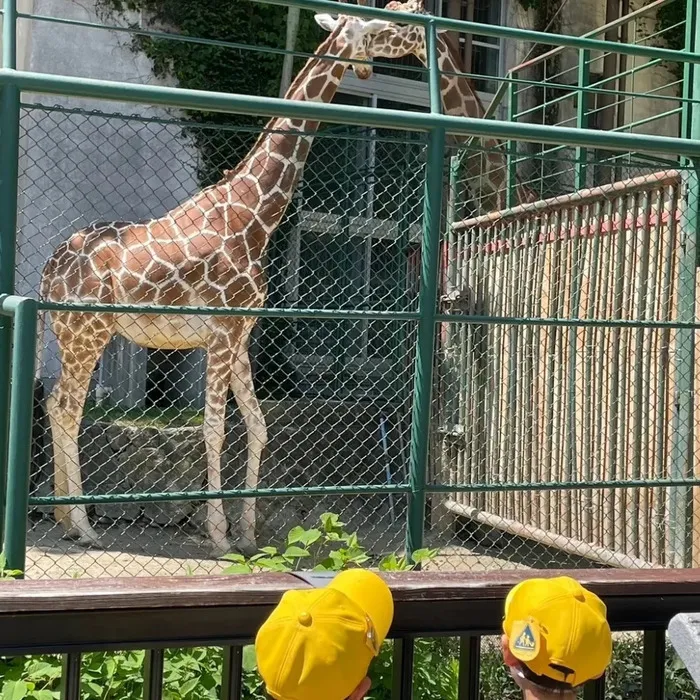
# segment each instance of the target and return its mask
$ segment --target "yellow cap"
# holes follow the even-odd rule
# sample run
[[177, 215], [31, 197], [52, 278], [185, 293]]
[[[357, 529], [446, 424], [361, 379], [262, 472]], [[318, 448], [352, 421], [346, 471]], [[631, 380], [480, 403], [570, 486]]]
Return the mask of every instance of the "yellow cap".
[[508, 594], [505, 605], [504, 632], [507, 636], [511, 653], [536, 675], [544, 676], [576, 687], [603, 674], [611, 660], [612, 648], [611, 630], [606, 619], [606, 608], [602, 600], [568, 576], [549, 579], [528, 579], [515, 586]]
[[277, 700], [345, 700], [357, 687], [366, 676], [371, 661], [378, 653], [392, 623], [394, 610], [391, 592], [385, 582], [376, 574], [367, 570], [353, 569], [339, 573], [325, 588], [288, 591], [257, 633], [255, 645], [258, 668], [269, 695]]

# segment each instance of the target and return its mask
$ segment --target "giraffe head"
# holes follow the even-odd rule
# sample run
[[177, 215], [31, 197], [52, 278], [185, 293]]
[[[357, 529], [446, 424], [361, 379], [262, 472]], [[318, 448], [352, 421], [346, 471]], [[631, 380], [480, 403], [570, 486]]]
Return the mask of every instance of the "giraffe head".
[[[335, 52], [340, 56], [360, 61], [368, 61], [375, 57], [398, 58], [414, 53], [416, 42], [424, 43], [422, 32], [419, 27], [400, 26], [384, 20], [367, 20], [346, 15], [333, 16], [326, 14], [316, 14], [315, 19], [318, 25], [330, 33], [337, 43]], [[358, 78], [365, 80], [372, 76], [372, 66], [364, 64], [353, 64], [353, 70]]]
[[[352, 18], [367, 32], [364, 50], [367, 59], [377, 58], [396, 59], [409, 55], [414, 55], [425, 64], [427, 53], [424, 28], [417, 25], [399, 25], [387, 22], [383, 28], [378, 20], [364, 20], [357, 18]], [[427, 14], [424, 7], [424, 0], [407, 0], [403, 2], [392, 0], [383, 9], [414, 14]], [[331, 31], [334, 24], [320, 22], [317, 15], [317, 22], [323, 27]], [[350, 18], [342, 16], [331, 22], [339, 22]], [[358, 0], [358, 4], [364, 5], [368, 4], [367, 0]], [[448, 30], [438, 29], [438, 34], [444, 34]], [[369, 77], [371, 73], [371, 67], [369, 73], [358, 77]]]

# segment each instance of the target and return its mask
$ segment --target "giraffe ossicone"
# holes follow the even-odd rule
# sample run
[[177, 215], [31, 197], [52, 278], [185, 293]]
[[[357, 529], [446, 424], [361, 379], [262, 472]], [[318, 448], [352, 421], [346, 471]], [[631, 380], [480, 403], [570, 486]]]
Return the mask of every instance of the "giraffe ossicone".
[[[279, 117], [270, 121], [248, 154], [234, 170], [226, 170], [222, 179], [158, 218], [143, 222], [95, 223], [83, 229], [58, 246], [43, 268], [40, 293], [43, 299], [56, 302], [185, 306], [263, 308], [267, 290], [262, 261], [268, 242], [281, 221], [303, 170], [318, 122]], [[206, 392], [203, 431], [207, 465], [207, 489], [213, 493], [222, 490], [221, 455], [224, 441], [227, 394], [230, 387], [246, 427], [247, 443], [246, 490], [258, 488], [262, 455], [267, 443], [267, 429], [253, 383], [248, 348], [256, 317], [161, 314], [84, 313], [63, 310], [49, 314], [58, 343], [61, 369], [47, 403], [54, 448], [54, 495], [81, 498], [83, 487], [77, 438], [93, 371], [107, 344], [117, 334], [144, 347], [159, 349], [206, 349]], [[401, 44], [406, 29], [388, 22], [343, 16], [335, 19], [317, 15], [316, 21], [332, 31], [292, 82], [285, 98], [298, 101], [331, 101], [350, 65], [361, 79], [371, 76], [371, 65], [352, 63], [373, 58], [376, 44]], [[89, 520], [85, 504], [57, 505], [54, 515], [68, 535], [87, 545], [97, 545], [99, 539]], [[227, 520], [221, 498], [207, 500], [206, 532], [216, 555], [230, 551]], [[256, 552], [256, 501], [248, 496], [243, 500], [236, 549], [245, 553]]]

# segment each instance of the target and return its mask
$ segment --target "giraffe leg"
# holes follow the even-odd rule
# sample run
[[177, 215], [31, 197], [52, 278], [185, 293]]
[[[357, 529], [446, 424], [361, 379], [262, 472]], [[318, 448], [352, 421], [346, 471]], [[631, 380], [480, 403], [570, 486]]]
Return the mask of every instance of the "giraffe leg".
[[[245, 489], [255, 489], [258, 485], [262, 453], [267, 443], [267, 430], [264, 417], [255, 392], [252, 377], [252, 371], [248, 351], [249, 334], [254, 324], [244, 327], [244, 334], [239, 344], [232, 368], [231, 387], [246, 427], [248, 450]], [[240, 524], [240, 537], [236, 547], [244, 554], [251, 554], [257, 552], [255, 531], [256, 523], [256, 498], [244, 498]]]
[[[54, 492], [56, 496], [78, 497], [83, 494], [78, 445], [78, 439], [85, 401], [94, 367], [111, 336], [111, 318], [100, 318], [71, 313], [58, 315], [53, 321], [61, 357], [61, 373], [47, 401], [46, 407], [51, 427], [54, 450]], [[64, 527], [67, 536], [77, 538], [82, 544], [96, 544], [99, 538], [89, 523], [85, 505], [56, 506], [55, 513], [56, 520]]]
[[[221, 476], [221, 456], [225, 433], [225, 421], [227, 394], [230, 381], [232, 356], [228, 343], [214, 346], [208, 348], [206, 379], [206, 393], [203, 432], [206, 452], [209, 490], [220, 490], [222, 485]], [[207, 502], [207, 512], [206, 529], [215, 554], [220, 555], [230, 552], [230, 546], [227, 537], [227, 523], [222, 500], [210, 498]]]

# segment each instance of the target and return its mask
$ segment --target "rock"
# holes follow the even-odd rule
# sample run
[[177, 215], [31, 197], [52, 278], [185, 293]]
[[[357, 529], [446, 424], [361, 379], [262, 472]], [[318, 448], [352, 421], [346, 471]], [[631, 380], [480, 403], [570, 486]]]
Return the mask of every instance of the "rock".
[[[270, 437], [261, 470], [260, 486], [273, 487], [335, 485], [383, 483], [385, 457], [379, 434], [380, 406], [368, 402], [364, 403], [312, 399], [262, 402]], [[79, 443], [86, 493], [146, 493], [202, 490], [206, 488], [207, 468], [202, 426], [159, 428], [118, 422], [84, 421]], [[284, 535], [294, 525], [313, 525], [320, 513], [326, 510], [337, 512], [347, 504], [349, 513], [354, 509], [348, 500], [336, 496], [322, 497], [299, 496], [294, 498], [263, 499], [259, 503], [259, 536]], [[98, 516], [115, 520], [134, 520], [143, 515], [159, 524], [180, 523], [186, 518], [204, 534], [205, 504], [170, 501], [159, 503], [97, 504], [94, 509]], [[222, 460], [222, 484], [227, 490], [244, 487], [247, 459], [247, 444], [244, 426], [238, 410], [230, 412]], [[36, 455], [32, 475], [32, 493], [49, 494], [54, 483], [50, 434], [46, 442], [48, 463], [42, 464]], [[394, 412], [391, 416], [389, 439], [389, 461], [398, 480], [400, 471], [399, 431], [406, 433], [408, 416], [401, 423]], [[235, 541], [241, 499], [231, 499], [224, 505], [232, 527], [231, 538]]]

